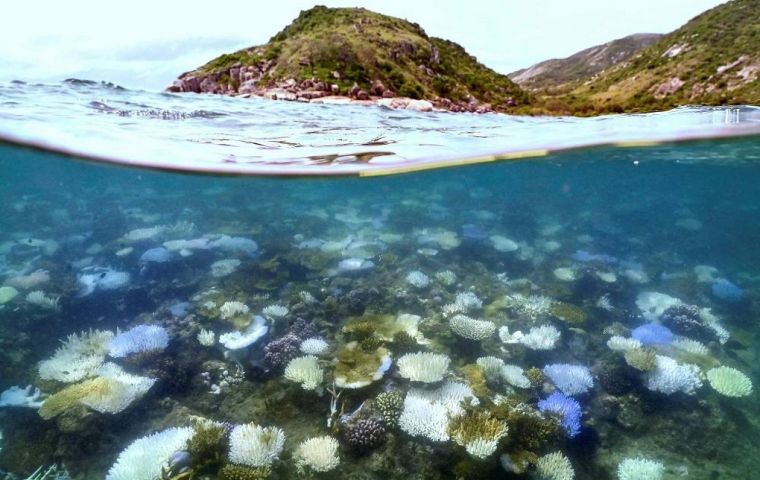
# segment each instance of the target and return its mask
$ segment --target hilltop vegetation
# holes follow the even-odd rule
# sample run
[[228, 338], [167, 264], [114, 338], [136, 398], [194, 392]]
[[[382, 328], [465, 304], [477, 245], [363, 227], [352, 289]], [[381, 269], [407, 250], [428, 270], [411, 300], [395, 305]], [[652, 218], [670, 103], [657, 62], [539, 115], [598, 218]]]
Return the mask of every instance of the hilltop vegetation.
[[520, 86], [527, 89], [554, 92], [566, 92], [582, 83], [591, 79], [599, 73], [628, 59], [661, 38], [662, 34], [634, 34], [580, 51], [566, 58], [546, 60], [530, 67], [512, 72], [508, 76]]
[[733, 0], [705, 12], [623, 63], [603, 72], [567, 94], [549, 95], [541, 100], [548, 113], [593, 114], [613, 112], [644, 112], [670, 109], [680, 105], [697, 104], [707, 105], [760, 104], [760, 0]]
[[395, 96], [433, 100], [441, 107], [469, 109], [488, 103], [495, 109], [508, 110], [511, 106], [528, 104], [531, 97], [505, 76], [497, 73], [481, 64], [456, 43], [428, 36], [419, 25], [400, 19], [375, 13], [362, 8], [330, 8], [318, 6], [302, 12], [293, 22], [271, 38], [267, 44], [223, 55], [180, 77], [178, 90], [220, 93], [259, 93], [266, 89], [281, 88], [297, 96], [306, 92], [307, 99], [327, 94], [348, 95], [359, 99]]
[[698, 16], [674, 32], [663, 36], [651, 34], [634, 35], [582, 51], [563, 60], [550, 60], [511, 74], [525, 89], [483, 65], [454, 42], [428, 36], [420, 25], [360, 8], [330, 8], [319, 6], [306, 10], [267, 43], [220, 56], [193, 71], [184, 73], [169, 87], [169, 91], [264, 96], [269, 98], [305, 101], [323, 101], [321, 97], [342, 96], [358, 101], [395, 101], [400, 97], [429, 100], [423, 104], [453, 111], [487, 112], [494, 110], [513, 114], [588, 115], [618, 112], [643, 112], [665, 110], [681, 105], [760, 104], [760, 0], [732, 0]]

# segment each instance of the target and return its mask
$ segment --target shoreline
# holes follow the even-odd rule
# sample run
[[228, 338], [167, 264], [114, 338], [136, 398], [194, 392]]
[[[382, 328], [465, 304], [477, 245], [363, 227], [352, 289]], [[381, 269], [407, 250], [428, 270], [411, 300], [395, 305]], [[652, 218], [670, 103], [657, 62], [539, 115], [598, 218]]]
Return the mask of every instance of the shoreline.
[[373, 81], [369, 92], [362, 89], [355, 83], [346, 94], [341, 94], [337, 84], [330, 85], [315, 79], [307, 79], [299, 82], [292, 78], [279, 82], [273, 87], [258, 88], [253, 81], [246, 81], [241, 84], [225, 83], [219, 81], [213, 74], [196, 76], [188, 72], [177, 79], [163, 91], [171, 93], [205, 93], [244, 98], [256, 98], [307, 103], [339, 105], [344, 104], [372, 106], [381, 106], [398, 110], [408, 110], [422, 112], [479, 113], [499, 113], [489, 103], [481, 102], [472, 97], [467, 101], [455, 101], [447, 98], [415, 99], [396, 95], [393, 91], [387, 88], [378, 80]]

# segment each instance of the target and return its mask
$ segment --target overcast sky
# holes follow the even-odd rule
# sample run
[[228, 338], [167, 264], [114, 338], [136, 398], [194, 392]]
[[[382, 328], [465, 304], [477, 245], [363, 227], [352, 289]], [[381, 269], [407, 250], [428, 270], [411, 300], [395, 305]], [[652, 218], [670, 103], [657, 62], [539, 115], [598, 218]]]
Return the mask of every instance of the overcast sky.
[[252, 0], [225, 0], [213, 2], [199, 2], [167, 0], [129, 0], [125, 2], [82, 0], [39, 0], [9, 3], [3, 7], [4, 20], [0, 35], [0, 80], [54, 81], [72, 77], [111, 81], [130, 88], [160, 90], [181, 73], [199, 66], [217, 55], [244, 47], [263, 43], [297, 16], [298, 12], [317, 4], [332, 6], [359, 6], [419, 23], [429, 35], [446, 38], [459, 43], [486, 65], [502, 73], [507, 73], [549, 58], [561, 58], [588, 47], [634, 33], [665, 33], [673, 30], [701, 12], [723, 2], [719, 0], [467, 0], [382, 0], [324, 1], [284, 0], [263, 2]]

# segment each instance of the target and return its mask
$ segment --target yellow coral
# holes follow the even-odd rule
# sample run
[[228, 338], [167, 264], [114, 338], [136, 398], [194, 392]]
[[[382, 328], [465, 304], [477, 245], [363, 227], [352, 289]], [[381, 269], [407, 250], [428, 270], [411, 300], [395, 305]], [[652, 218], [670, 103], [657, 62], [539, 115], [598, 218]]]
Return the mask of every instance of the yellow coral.
[[83, 399], [100, 397], [110, 395], [113, 390], [115, 382], [109, 378], [97, 377], [69, 386], [47, 398], [37, 413], [44, 419], [51, 419], [72, 407], [78, 405]]

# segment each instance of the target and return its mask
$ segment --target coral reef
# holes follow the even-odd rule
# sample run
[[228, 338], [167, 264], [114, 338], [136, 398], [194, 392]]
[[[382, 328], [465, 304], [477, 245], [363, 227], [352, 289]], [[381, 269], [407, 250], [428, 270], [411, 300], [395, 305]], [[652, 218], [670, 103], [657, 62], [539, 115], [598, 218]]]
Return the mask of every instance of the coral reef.
[[338, 454], [338, 443], [334, 438], [327, 436], [321, 436], [308, 439], [299, 444], [295, 452], [294, 456], [297, 466], [302, 469], [308, 469], [317, 472], [327, 472], [333, 470], [339, 465], [340, 461]]
[[194, 430], [188, 426], [180, 428], [170, 428], [136, 440], [120, 453], [114, 464], [105, 476], [106, 480], [120, 480], [153, 479], [161, 478], [162, 468], [165, 462], [169, 460], [170, 456], [177, 451], [182, 450], [187, 442], [194, 435]]
[[343, 437], [348, 445], [353, 449], [360, 452], [372, 450], [385, 443], [387, 436], [387, 431], [384, 421], [372, 418], [361, 419], [346, 426]]

